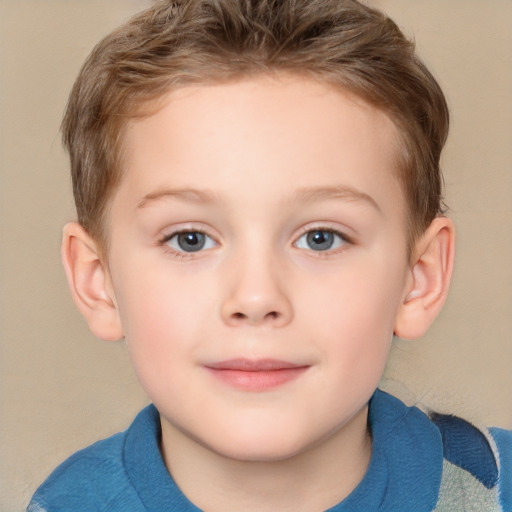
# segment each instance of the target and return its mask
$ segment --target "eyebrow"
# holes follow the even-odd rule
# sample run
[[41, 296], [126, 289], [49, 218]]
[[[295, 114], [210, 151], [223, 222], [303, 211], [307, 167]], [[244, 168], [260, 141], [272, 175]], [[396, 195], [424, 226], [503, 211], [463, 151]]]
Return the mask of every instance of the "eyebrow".
[[185, 189], [164, 189], [155, 191], [144, 196], [144, 198], [138, 203], [137, 208], [143, 208], [152, 202], [167, 199], [176, 199], [196, 203], [212, 203], [216, 201], [216, 195], [206, 190], [202, 190], [191, 188]]
[[[302, 188], [291, 194], [291, 202], [295, 202], [299, 203], [319, 201], [329, 199], [340, 199], [349, 201], [364, 202], [373, 207], [378, 213], [382, 214], [382, 210], [378, 204], [371, 196], [366, 193], [349, 186], [343, 185], [336, 186]], [[164, 189], [149, 193], [138, 203], [137, 209], [145, 207], [155, 201], [167, 199], [174, 199], [201, 204], [211, 204], [215, 202], [220, 198], [211, 191], [192, 188], [184, 189]]]
[[297, 202], [311, 202], [328, 199], [340, 199], [349, 201], [362, 202], [366, 203], [375, 209], [378, 213], [382, 214], [382, 211], [380, 207], [373, 197], [368, 194], [350, 186], [342, 185], [337, 186], [317, 187], [306, 188], [300, 189], [292, 194], [292, 201]]

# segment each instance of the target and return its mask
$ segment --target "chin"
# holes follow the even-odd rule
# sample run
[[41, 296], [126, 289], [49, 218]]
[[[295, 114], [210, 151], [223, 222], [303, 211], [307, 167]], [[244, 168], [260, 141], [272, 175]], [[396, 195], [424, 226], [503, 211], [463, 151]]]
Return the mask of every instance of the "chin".
[[228, 445], [212, 444], [206, 447], [218, 454], [230, 459], [242, 462], [275, 462], [287, 460], [292, 458], [307, 450], [309, 445], [305, 443], [295, 442], [288, 436], [276, 438], [275, 433], [274, 436], [259, 436], [255, 439], [239, 438], [232, 436]]

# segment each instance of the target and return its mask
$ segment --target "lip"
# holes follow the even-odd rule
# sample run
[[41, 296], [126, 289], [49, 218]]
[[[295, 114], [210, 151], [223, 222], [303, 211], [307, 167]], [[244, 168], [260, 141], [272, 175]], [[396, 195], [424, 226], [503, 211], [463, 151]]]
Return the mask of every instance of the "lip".
[[240, 390], [257, 392], [270, 390], [281, 386], [301, 376], [311, 366], [281, 360], [271, 359], [255, 359], [237, 358], [213, 363], [206, 364], [205, 367], [213, 376], [229, 386]]

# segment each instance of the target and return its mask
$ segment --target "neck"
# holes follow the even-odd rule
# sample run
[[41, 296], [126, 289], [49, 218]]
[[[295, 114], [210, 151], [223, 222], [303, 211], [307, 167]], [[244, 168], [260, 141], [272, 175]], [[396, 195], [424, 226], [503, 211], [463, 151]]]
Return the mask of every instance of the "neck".
[[227, 512], [245, 510], [260, 512], [278, 510], [284, 512], [297, 512], [328, 509], [341, 501], [353, 491], [365, 474], [371, 457], [371, 441], [367, 429], [367, 408], [366, 407], [346, 424], [316, 444], [283, 460], [257, 462], [232, 459], [224, 456], [198, 443], [162, 419], [162, 454], [166, 465], [176, 483], [189, 500], [206, 512]]

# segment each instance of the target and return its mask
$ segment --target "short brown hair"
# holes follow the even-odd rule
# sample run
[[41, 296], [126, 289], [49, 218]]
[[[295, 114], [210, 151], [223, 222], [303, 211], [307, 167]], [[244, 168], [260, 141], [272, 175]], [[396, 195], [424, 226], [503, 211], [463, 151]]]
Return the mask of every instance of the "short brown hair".
[[397, 127], [400, 138], [396, 173], [406, 196], [411, 243], [441, 211], [442, 179], [439, 166], [440, 154], [447, 136], [449, 119], [445, 98], [438, 84], [414, 52], [414, 46], [384, 13], [352, 0], [168, 0], [157, 2], [109, 35], [96, 46], [86, 61], [73, 87], [62, 126], [64, 145], [70, 154], [73, 189], [79, 222], [101, 243], [107, 244], [106, 216], [110, 199], [121, 178], [123, 130], [128, 120], [148, 113], [148, 104], [174, 88], [192, 84], [226, 81], [258, 74], [281, 72], [293, 73], [323, 81], [349, 91], [386, 113]]

